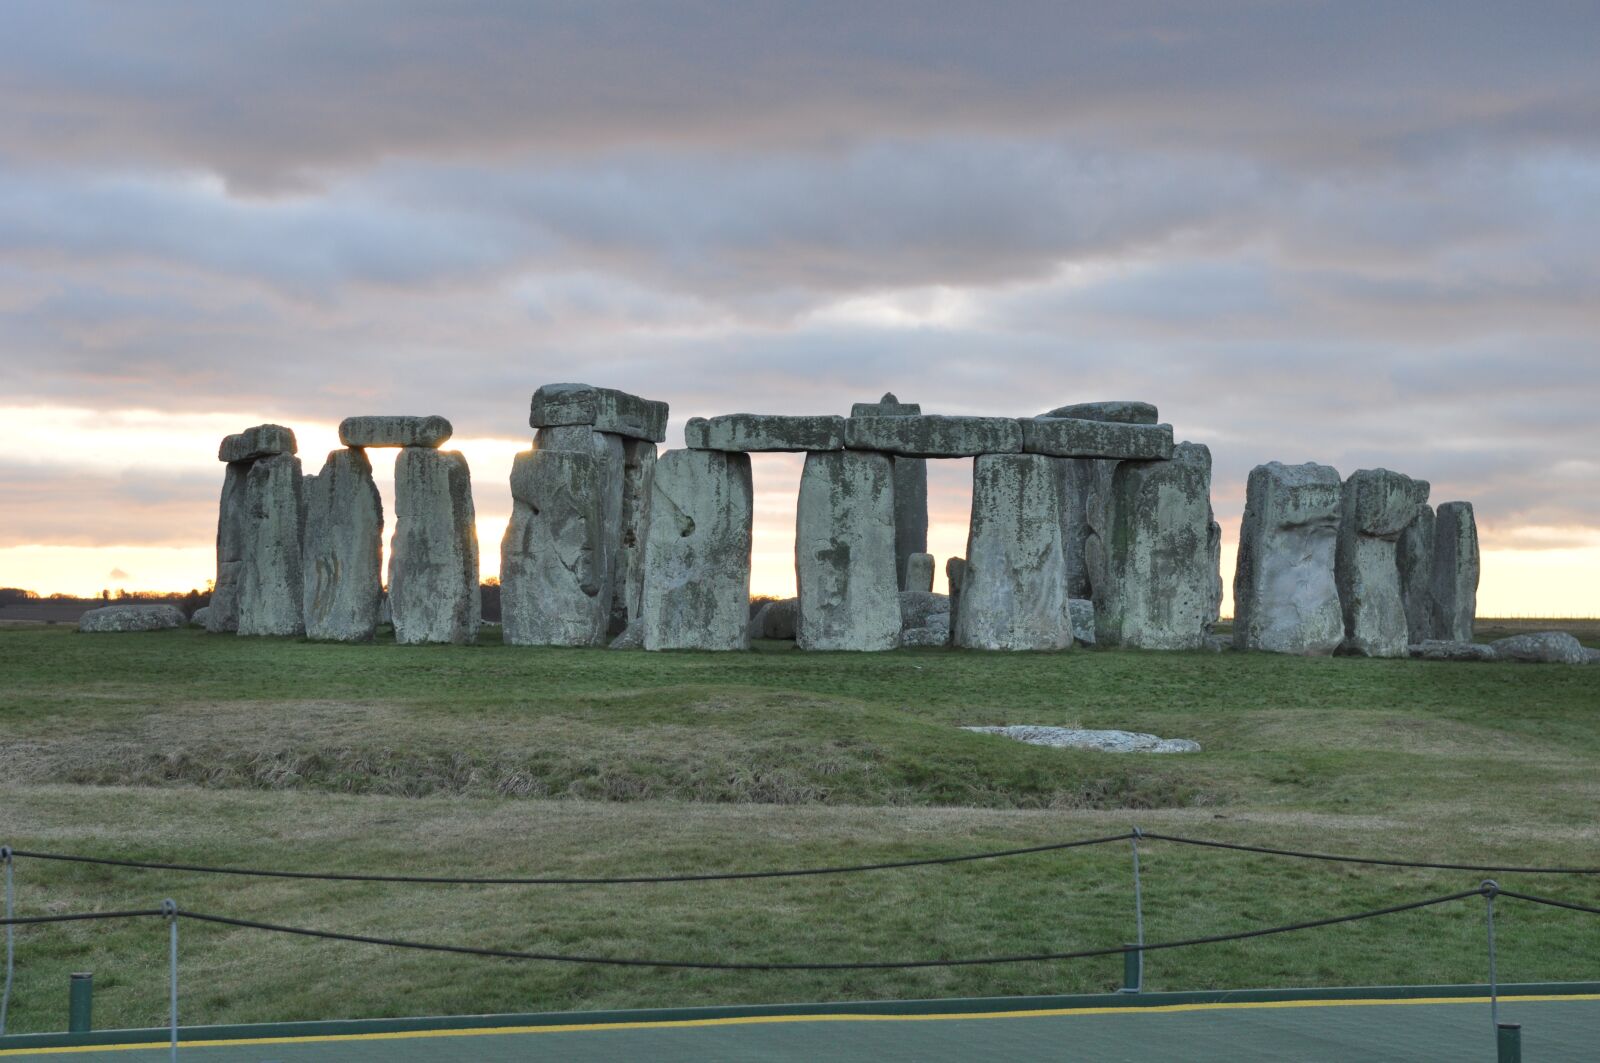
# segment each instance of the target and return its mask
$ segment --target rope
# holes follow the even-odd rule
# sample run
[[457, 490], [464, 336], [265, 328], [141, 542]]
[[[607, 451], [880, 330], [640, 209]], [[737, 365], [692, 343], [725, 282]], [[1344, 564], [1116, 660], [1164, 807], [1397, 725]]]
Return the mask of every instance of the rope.
[[1132, 837], [1131, 831], [1113, 835], [1011, 849], [950, 856], [866, 864], [763, 871], [600, 877], [500, 877], [375, 874], [297, 871], [150, 862], [20, 850], [13, 851], [15, 856], [46, 860], [141, 869], [304, 880], [477, 885], [581, 885], [648, 884], [782, 878], [829, 875], [950, 864], [1042, 853], [1122, 841]]
[[1399, 860], [1399, 859], [1329, 854], [1192, 838], [1145, 831], [1142, 837], [1187, 845], [1322, 861], [1430, 869], [1486, 872], [1551, 874], [1600, 875], [1600, 868], [1490, 865]]
[[971, 966], [1071, 960], [1237, 941], [1369, 919], [1443, 904], [1483, 894], [1482, 887], [1377, 909], [1261, 929], [1147, 944], [1114, 946], [1075, 951], [936, 960], [796, 963], [752, 963], [626, 958], [530, 952], [468, 946], [438, 944], [312, 929], [182, 910], [177, 916], [195, 921], [320, 939], [368, 944], [405, 949], [498, 958], [633, 967], [761, 971], [904, 969]]
[[47, 916], [8, 917], [0, 920], [0, 925], [15, 926], [47, 924], [159, 916], [166, 914], [165, 909], [124, 910], [103, 912], [73, 913]]
[[1600, 915], [1600, 908], [1588, 906], [1573, 902], [1512, 891], [1501, 887], [1498, 891], [1500, 896], [1509, 897], [1537, 904], [1593, 914]]

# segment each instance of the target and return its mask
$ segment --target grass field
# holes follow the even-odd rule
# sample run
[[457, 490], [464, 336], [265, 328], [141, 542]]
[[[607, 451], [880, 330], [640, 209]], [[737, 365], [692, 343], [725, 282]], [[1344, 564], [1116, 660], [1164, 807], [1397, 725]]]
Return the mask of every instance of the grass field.
[[[210, 637], [194, 631], [93, 638], [52, 626], [0, 628], [0, 842], [26, 848], [205, 863], [448, 874], [612, 874], [802, 866], [946, 854], [1116, 832], [1131, 826], [1244, 842], [1444, 860], [1600, 865], [1600, 668], [1129, 652], [1010, 655], [914, 650], [881, 655], [803, 654], [777, 643], [740, 656], [468, 647], [339, 646]], [[353, 932], [541, 951], [780, 961], [942, 957], [1094, 947], [1132, 939], [1129, 851], [1121, 845], [999, 861], [799, 880], [571, 889], [303, 883], [17, 862], [20, 914], [148, 906], [169, 895], [191, 909]], [[184, 1022], [1103, 990], [1119, 985], [1121, 960], [898, 972], [732, 973], [618, 969], [441, 957], [184, 925]], [[1246, 929], [1474, 887], [1481, 875], [1307, 863], [1146, 843], [1143, 864], [1150, 940]], [[1484, 977], [1481, 901], [1296, 935], [1151, 956], [1150, 988], [1478, 981]], [[95, 971], [97, 1026], [157, 1024], [164, 1014], [164, 935], [155, 923], [22, 929], [12, 1031], [63, 1028], [68, 971]], [[1600, 919], [1503, 903], [1500, 977], [1509, 980], [1600, 978]], [[1040, 749], [957, 729], [998, 722], [1120, 727], [1200, 740], [1202, 754], [1143, 758]], [[1521, 876], [1520, 888], [1597, 904], [1600, 881]], [[1596, 646], [1600, 625], [1558, 625]]]

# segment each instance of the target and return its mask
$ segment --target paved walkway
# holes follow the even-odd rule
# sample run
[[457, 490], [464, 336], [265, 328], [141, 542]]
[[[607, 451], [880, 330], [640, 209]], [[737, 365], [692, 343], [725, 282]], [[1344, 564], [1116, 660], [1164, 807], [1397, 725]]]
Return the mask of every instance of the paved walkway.
[[[1291, 1061], [1438, 1061], [1494, 1060], [1496, 1048], [1486, 999], [1286, 1002], [1008, 1012], [982, 1015], [761, 1017], [680, 1022], [417, 1032], [187, 1044], [178, 1053], [184, 1063], [313, 1063], [569, 1061], [579, 1063], [635, 1059], [658, 1061], [816, 1063], [820, 1060], [895, 1063], [1004, 1059], [1219, 1063], [1287, 1063]], [[1600, 997], [1502, 998], [1500, 1021], [1522, 1023], [1524, 1057], [1531, 1063], [1600, 1059]], [[0, 1050], [0, 1058], [62, 1059], [63, 1063], [146, 1063], [169, 1058], [166, 1045], [148, 1047]]]

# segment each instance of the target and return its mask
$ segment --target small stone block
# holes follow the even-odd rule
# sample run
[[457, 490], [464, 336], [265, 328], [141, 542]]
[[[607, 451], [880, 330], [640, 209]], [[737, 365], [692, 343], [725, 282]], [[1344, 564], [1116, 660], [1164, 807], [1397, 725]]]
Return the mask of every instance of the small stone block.
[[530, 412], [530, 427], [541, 428], [574, 425], [590, 425], [597, 431], [657, 442], [665, 441], [668, 404], [643, 398], [618, 390], [574, 383], [561, 383], [542, 386], [533, 394]]
[[264, 424], [247, 429], [243, 432], [225, 437], [219, 448], [218, 460], [229, 463], [256, 460], [260, 458], [277, 454], [296, 454], [297, 444], [293, 431], [286, 427], [274, 424]]

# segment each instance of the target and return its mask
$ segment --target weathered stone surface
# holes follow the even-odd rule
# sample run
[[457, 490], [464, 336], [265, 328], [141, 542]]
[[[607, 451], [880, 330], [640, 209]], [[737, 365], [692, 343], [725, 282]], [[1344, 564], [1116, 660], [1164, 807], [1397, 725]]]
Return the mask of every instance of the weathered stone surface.
[[689, 449], [708, 449], [735, 452], [789, 452], [834, 451], [843, 450], [845, 418], [835, 415], [786, 416], [782, 415], [731, 414], [709, 418], [691, 418], [685, 426], [685, 443]]
[[1496, 659], [1496, 652], [1493, 646], [1465, 641], [1443, 640], [1434, 640], [1430, 639], [1408, 646], [1408, 654], [1414, 658], [1430, 660], [1465, 661], [1492, 661]]
[[186, 620], [182, 610], [170, 604], [145, 604], [112, 605], [86, 611], [79, 618], [78, 631], [89, 633], [135, 632], [174, 629], [185, 626]]
[[369, 461], [361, 449], [331, 451], [319, 475], [305, 478], [305, 531], [303, 553], [303, 611], [306, 635], [310, 638], [350, 642], [371, 641], [376, 631], [382, 594], [382, 555], [383, 507]]
[[852, 407], [851, 417], [889, 416], [912, 416], [921, 414], [920, 403], [901, 403], [891, 391], [885, 394], [877, 403], [855, 403]]
[[644, 558], [645, 571], [641, 613], [644, 623], [644, 645], [647, 650], [680, 649], [738, 650], [748, 648], [748, 613], [753, 495], [750, 460], [747, 455], [685, 449], [668, 451], [658, 459], [653, 480]]
[[280, 454], [293, 454], [297, 452], [297, 445], [293, 431], [286, 427], [273, 424], [262, 424], [224, 438], [219, 447], [219, 461], [230, 463], [253, 461], [260, 458]]
[[1575, 637], [1566, 632], [1552, 631], [1519, 635], [1497, 640], [1490, 644], [1497, 660], [1537, 663], [1588, 664], [1588, 652]]
[[1073, 638], [1079, 645], [1090, 646], [1095, 645], [1095, 607], [1092, 600], [1073, 598], [1068, 601]]
[[1187, 442], [1177, 445], [1170, 461], [1120, 461], [1114, 473], [1108, 510], [1107, 585], [1096, 598], [1096, 638], [1100, 644], [1164, 650], [1202, 649], [1210, 627], [1216, 575], [1212, 565], [1209, 530], [1212, 514], [1209, 497], [1211, 458], [1206, 446]]
[[1221, 525], [1214, 519], [1214, 514], [1208, 525], [1208, 569], [1213, 575], [1211, 600], [1207, 612], [1207, 627], [1208, 636], [1220, 619], [1224, 593], [1224, 585], [1221, 567], [1222, 543]]
[[950, 623], [953, 639], [956, 626], [960, 597], [966, 571], [966, 560], [960, 557], [951, 557], [945, 563], [950, 611]]
[[899, 644], [906, 647], [946, 646], [950, 641], [950, 601], [947, 596], [924, 592], [906, 591], [899, 594], [902, 625]]
[[1591, 665], [1600, 664], [1600, 649], [1595, 649], [1585, 648], [1586, 659], [1586, 663]]
[[1011, 418], [919, 415], [855, 417], [846, 420], [846, 448], [853, 450], [865, 450], [914, 457], [968, 457], [987, 454], [1019, 453], [1022, 448], [1022, 430], [1019, 422]]
[[542, 386], [533, 395], [530, 412], [530, 425], [535, 428], [588, 424], [598, 431], [660, 443], [665, 439], [668, 405], [664, 402], [649, 400], [618, 390], [573, 383], [561, 383]]
[[615, 637], [609, 644], [608, 648], [612, 650], [643, 650], [643, 620], [634, 620], [629, 622], [622, 632]]
[[1074, 404], [1056, 408], [1039, 416], [1046, 418], [1069, 418], [1128, 424], [1157, 425], [1159, 418], [1157, 406], [1144, 402], [1131, 400], [1109, 400]]
[[1383, 469], [1356, 471], [1344, 483], [1341, 496], [1341, 512], [1335, 559], [1335, 574], [1346, 633], [1339, 652], [1372, 657], [1404, 657], [1407, 652], [1407, 625], [1398, 572], [1397, 543], [1402, 532], [1417, 517], [1419, 485], [1409, 477]]
[[1430, 601], [1433, 608], [1433, 630], [1438, 637], [1465, 641], [1472, 639], [1476, 610], [1476, 596], [1480, 571], [1479, 546], [1473, 506], [1468, 502], [1456, 501], [1441, 504], [1436, 515]]
[[226, 466], [224, 482], [220, 495], [216, 554], [217, 566], [210, 606], [206, 621], [206, 629], [213, 633], [232, 633], [238, 630], [239, 597], [243, 579], [244, 558], [249, 538], [250, 517], [246, 486], [250, 466], [248, 462], [233, 462]]
[[621, 439], [623, 462], [618, 540], [614, 569], [611, 631], [615, 633], [631, 624], [640, 614], [643, 585], [643, 543], [649, 516], [650, 491], [657, 459], [656, 444], [650, 440]]
[[1062, 748], [1072, 748], [1111, 753], [1137, 752], [1158, 753], [1185, 753], [1202, 751], [1199, 743], [1185, 739], [1164, 739], [1151, 734], [1113, 730], [1092, 730], [1033, 725], [1012, 725], [1008, 726], [967, 726], [963, 730], [1002, 736], [1029, 744]]
[[479, 584], [479, 552], [469, 470], [465, 457], [459, 452], [410, 447], [401, 450], [395, 466], [395, 493], [396, 527], [389, 567], [389, 600], [397, 644], [474, 642], [482, 619]]
[[896, 580], [893, 480], [891, 461], [882, 454], [840, 451], [807, 453], [797, 503], [796, 562], [798, 593], [797, 642], [801, 649], [870, 651], [892, 649], [898, 644], [901, 625]]
[[250, 467], [245, 479], [246, 518], [243, 557], [240, 568], [238, 634], [256, 636], [287, 636], [304, 634], [302, 603], [303, 594], [302, 541], [304, 526], [303, 479], [300, 460], [288, 452], [257, 459]]
[[373, 415], [349, 417], [343, 420], [339, 428], [340, 442], [347, 447], [395, 447], [410, 446], [438, 448], [453, 435], [452, 423], [442, 416]]
[[513, 466], [514, 499], [512, 516], [501, 544], [501, 605], [504, 642], [517, 645], [598, 646], [607, 643], [612, 607], [610, 584], [604, 569], [607, 553], [600, 539], [606, 534], [603, 517], [604, 460], [591, 451], [540, 449], [518, 453]]
[[902, 574], [901, 589], [907, 591], [932, 592], [936, 562], [932, 554], [921, 552], [910, 554], [906, 560]]
[[1408, 644], [1418, 644], [1434, 638], [1433, 625], [1435, 611], [1432, 591], [1435, 518], [1433, 509], [1424, 502], [1419, 504], [1415, 518], [1400, 535], [1396, 548], [1397, 564], [1400, 592], [1406, 618]]
[[206, 628], [211, 609], [209, 605], [198, 608], [190, 617], [188, 622], [190, 626], [204, 628]]
[[1124, 460], [1165, 460], [1172, 456], [1174, 443], [1171, 425], [1148, 425], [1065, 418], [1021, 419], [1023, 451], [1061, 457]]
[[1062, 478], [1055, 459], [1039, 455], [994, 454], [978, 457], [974, 463], [971, 517], [965, 569], [955, 610], [954, 643], [963, 648], [1002, 650], [1070, 649], [1073, 641], [1067, 590], [1065, 549], [1060, 514], [1063, 503]]
[[1066, 501], [1061, 514], [1064, 539], [1067, 545], [1068, 587], [1070, 596], [1092, 600], [1096, 597], [1095, 587], [1104, 588], [1107, 578], [1105, 543], [1108, 532], [1106, 517], [1112, 479], [1117, 463], [1111, 460], [1089, 459], [1057, 459]]
[[[912, 553], [926, 552], [928, 525], [927, 479], [927, 461], [921, 458], [893, 456], [896, 538], [896, 572], [900, 590], [910, 589], [904, 583], [906, 561]], [[855, 403], [852, 408], [852, 417], [920, 416], [921, 406], [915, 403], [901, 403], [893, 393], [886, 393], [878, 403]]]
[[796, 637], [798, 598], [786, 598], [763, 603], [751, 619], [750, 638], [794, 641]]
[[1290, 466], [1275, 462], [1255, 467], [1249, 475], [1234, 584], [1234, 648], [1306, 655], [1332, 654], [1344, 639], [1344, 626], [1334, 571], [1342, 488], [1339, 473], [1331, 467], [1312, 463]]

